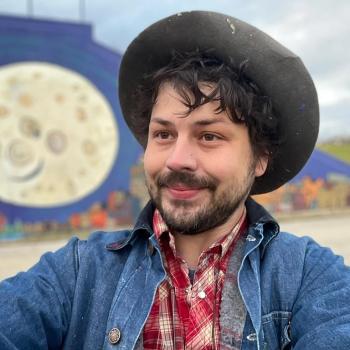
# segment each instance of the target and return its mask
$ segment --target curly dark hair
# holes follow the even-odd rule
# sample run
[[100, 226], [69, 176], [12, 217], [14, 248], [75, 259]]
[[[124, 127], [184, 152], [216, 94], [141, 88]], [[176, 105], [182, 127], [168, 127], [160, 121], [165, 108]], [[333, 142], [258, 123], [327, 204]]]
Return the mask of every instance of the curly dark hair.
[[[245, 61], [236, 66], [232, 63], [227, 65], [207, 52], [197, 52], [183, 53], [174, 52], [170, 61], [167, 65], [145, 77], [143, 84], [139, 87], [135, 97], [135, 103], [137, 103], [137, 110], [133, 118], [133, 122], [139, 131], [138, 135], [142, 141], [144, 147], [147, 143], [148, 129], [152, 109], [156, 101], [159, 89], [163, 83], [169, 81], [182, 98], [184, 105], [188, 108], [187, 115], [200, 106], [212, 101], [218, 101], [219, 105], [216, 112], [227, 111], [230, 118], [234, 123], [243, 123], [247, 126], [253, 151], [256, 157], [268, 156], [270, 167], [279, 145], [278, 119], [273, 109], [270, 98], [262, 93], [256, 84], [243, 73], [250, 62]], [[208, 83], [214, 87], [208, 96], [200, 88], [200, 83]]]

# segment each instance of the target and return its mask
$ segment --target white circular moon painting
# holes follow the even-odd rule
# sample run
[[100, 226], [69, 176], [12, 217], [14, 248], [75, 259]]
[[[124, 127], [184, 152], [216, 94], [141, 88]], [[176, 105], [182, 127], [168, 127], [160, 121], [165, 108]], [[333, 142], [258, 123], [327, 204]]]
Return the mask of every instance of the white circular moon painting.
[[50, 207], [69, 204], [82, 198], [97, 189], [107, 177], [114, 163], [118, 150], [118, 129], [112, 109], [107, 100], [92, 83], [80, 74], [57, 65], [37, 62], [21, 62], [0, 67], [0, 200], [12, 204], [36, 207]]

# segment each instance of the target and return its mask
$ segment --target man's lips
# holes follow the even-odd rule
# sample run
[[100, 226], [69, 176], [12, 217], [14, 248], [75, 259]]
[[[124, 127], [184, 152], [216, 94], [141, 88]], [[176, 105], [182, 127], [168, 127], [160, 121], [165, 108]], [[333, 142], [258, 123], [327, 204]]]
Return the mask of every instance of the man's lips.
[[183, 199], [183, 200], [187, 199], [191, 199], [195, 197], [199, 192], [203, 190], [203, 188], [197, 188], [187, 187], [180, 185], [176, 185], [174, 186], [170, 186], [166, 187], [167, 190], [174, 199]]

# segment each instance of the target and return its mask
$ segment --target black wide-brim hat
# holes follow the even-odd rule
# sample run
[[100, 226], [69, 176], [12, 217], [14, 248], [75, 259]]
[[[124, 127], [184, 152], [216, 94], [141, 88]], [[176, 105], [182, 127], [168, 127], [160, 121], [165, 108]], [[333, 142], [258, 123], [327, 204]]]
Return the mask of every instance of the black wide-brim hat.
[[247, 59], [248, 63], [245, 74], [258, 85], [262, 93], [270, 97], [273, 108], [279, 119], [279, 127], [282, 142], [272, 164], [262, 177], [256, 178], [250, 194], [257, 194], [266, 193], [276, 189], [290, 180], [300, 171], [312, 153], [317, 139], [319, 127], [319, 112], [317, 94], [312, 79], [299, 57], [294, 54], [262, 31], [240, 20], [224, 14], [202, 11], [190, 11], [176, 14], [161, 20], [148, 27], [133, 40], [127, 49], [122, 59], [119, 75], [119, 97], [122, 110], [125, 120], [137, 139], [142, 145], [142, 138], [133, 122], [133, 116], [136, 109], [137, 100], [133, 100], [135, 92], [145, 76], [168, 64], [174, 51], [181, 52], [192, 52], [196, 50], [210, 51], [212, 55], [229, 64], [233, 61], [239, 64]]

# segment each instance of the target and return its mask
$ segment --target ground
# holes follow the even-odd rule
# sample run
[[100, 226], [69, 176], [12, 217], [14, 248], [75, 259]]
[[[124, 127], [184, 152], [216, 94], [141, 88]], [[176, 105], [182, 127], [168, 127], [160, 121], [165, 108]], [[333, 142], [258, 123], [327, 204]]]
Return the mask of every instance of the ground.
[[[305, 235], [311, 236], [322, 245], [331, 247], [335, 253], [344, 256], [346, 264], [350, 265], [350, 216], [348, 213], [334, 215], [330, 214], [322, 217], [287, 219], [280, 222], [281, 230], [294, 233], [300, 236]], [[0, 280], [6, 277], [13, 275], [18, 272], [25, 270], [38, 261], [39, 257], [46, 251], [53, 251], [65, 244], [65, 241], [49, 241], [51, 242], [4, 243], [0, 243]]]

